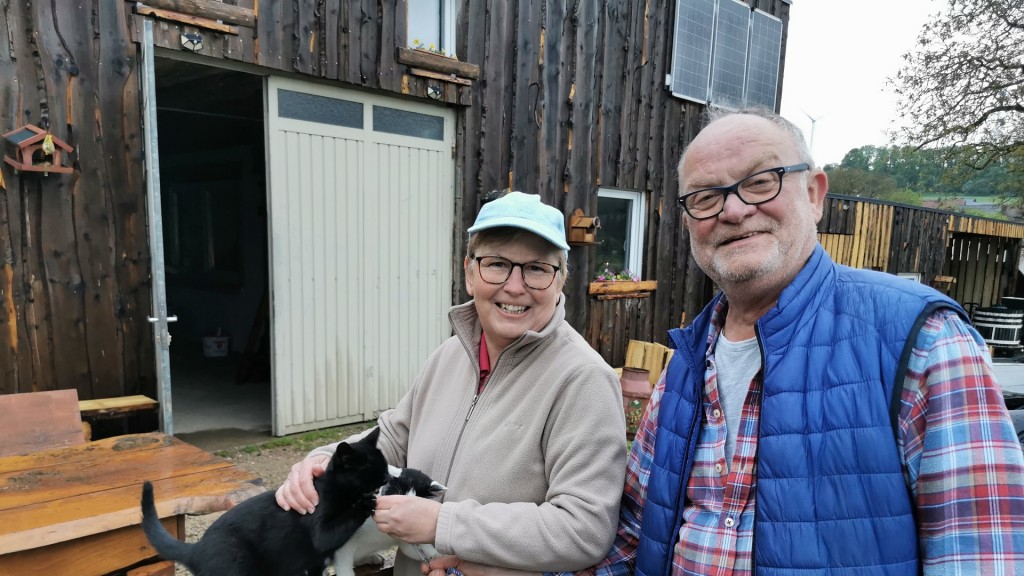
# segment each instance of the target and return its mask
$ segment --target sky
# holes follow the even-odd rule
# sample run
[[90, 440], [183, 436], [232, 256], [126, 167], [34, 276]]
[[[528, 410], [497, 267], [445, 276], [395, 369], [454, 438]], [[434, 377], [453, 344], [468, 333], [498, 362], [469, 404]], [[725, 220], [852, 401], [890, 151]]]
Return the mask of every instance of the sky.
[[897, 118], [897, 98], [887, 83], [901, 68], [903, 54], [912, 49], [922, 26], [931, 14], [941, 9], [944, 3], [937, 0], [861, 0], [853, 3], [830, 0], [794, 0], [791, 6], [781, 106], [782, 115], [800, 127], [810, 143], [814, 117], [812, 154], [819, 165], [840, 162], [848, 150], [867, 145], [885, 146], [890, 142], [885, 132]]

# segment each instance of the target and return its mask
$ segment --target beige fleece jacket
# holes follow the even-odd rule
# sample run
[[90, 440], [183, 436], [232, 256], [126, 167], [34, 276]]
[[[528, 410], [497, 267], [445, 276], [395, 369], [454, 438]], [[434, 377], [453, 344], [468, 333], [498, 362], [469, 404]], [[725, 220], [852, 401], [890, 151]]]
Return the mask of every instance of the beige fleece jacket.
[[[615, 372], [564, 319], [564, 294], [549, 324], [540, 332], [528, 331], [491, 361], [492, 371], [484, 390], [477, 397], [478, 355], [481, 328], [472, 302], [451, 308], [449, 317], [455, 334], [433, 353], [409, 390], [396, 407], [379, 415], [380, 446], [390, 464], [418, 468], [448, 487], [438, 520], [434, 543], [439, 552], [486, 564], [532, 571], [575, 571], [594, 565], [605, 556], [614, 540], [625, 472], [625, 427], [620, 385]], [[394, 576], [420, 576], [419, 560], [397, 556]], [[336, 443], [313, 451], [310, 455], [333, 453]]]

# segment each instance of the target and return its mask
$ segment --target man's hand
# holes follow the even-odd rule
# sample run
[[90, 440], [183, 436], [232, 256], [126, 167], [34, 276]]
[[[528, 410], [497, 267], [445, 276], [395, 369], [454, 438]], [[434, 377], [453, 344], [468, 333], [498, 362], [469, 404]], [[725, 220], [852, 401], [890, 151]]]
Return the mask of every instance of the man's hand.
[[433, 500], [412, 496], [393, 495], [377, 497], [376, 509], [373, 517], [379, 530], [384, 533], [403, 541], [414, 544], [434, 544], [436, 527], [441, 504]]
[[307, 458], [293, 465], [286, 480], [277, 491], [275, 496], [278, 504], [284, 510], [294, 510], [302, 514], [312, 513], [319, 501], [317, 493], [313, 483], [313, 478], [323, 475], [330, 460], [329, 456], [321, 455]]

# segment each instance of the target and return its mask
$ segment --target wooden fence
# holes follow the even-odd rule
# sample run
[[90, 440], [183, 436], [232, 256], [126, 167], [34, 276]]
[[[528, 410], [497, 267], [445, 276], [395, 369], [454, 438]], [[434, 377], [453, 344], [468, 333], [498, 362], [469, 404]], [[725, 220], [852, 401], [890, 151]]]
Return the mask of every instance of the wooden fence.
[[852, 267], [877, 270], [893, 273], [917, 273], [923, 283], [933, 284], [937, 276], [950, 276], [955, 280], [948, 287], [948, 294], [964, 305], [991, 306], [1015, 289], [1021, 241], [1024, 237], [1024, 224], [970, 216], [932, 209], [888, 204], [875, 200], [836, 195], [830, 195], [826, 200], [824, 214], [819, 226], [819, 241], [835, 261]]

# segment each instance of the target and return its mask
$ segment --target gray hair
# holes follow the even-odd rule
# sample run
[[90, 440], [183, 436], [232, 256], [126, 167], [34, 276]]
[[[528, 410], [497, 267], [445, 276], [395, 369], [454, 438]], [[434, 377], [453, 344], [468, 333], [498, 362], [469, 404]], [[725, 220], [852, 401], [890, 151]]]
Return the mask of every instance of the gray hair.
[[[762, 107], [750, 107], [733, 110], [710, 106], [706, 110], [705, 115], [708, 120], [705, 128], [715, 122], [724, 118], [737, 115], [747, 115], [765, 119], [780, 128], [791, 138], [797, 149], [800, 161], [806, 163], [812, 168], [816, 167], [809, 147], [800, 128], [777, 113]], [[684, 160], [689, 149], [688, 145], [680, 157], [677, 167], [677, 173], [681, 170]]]

